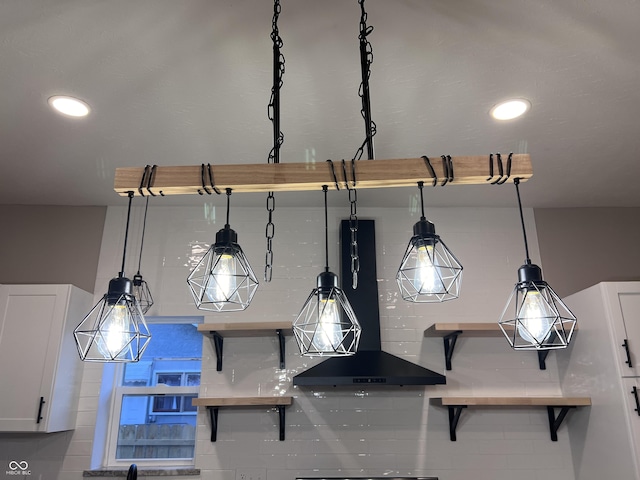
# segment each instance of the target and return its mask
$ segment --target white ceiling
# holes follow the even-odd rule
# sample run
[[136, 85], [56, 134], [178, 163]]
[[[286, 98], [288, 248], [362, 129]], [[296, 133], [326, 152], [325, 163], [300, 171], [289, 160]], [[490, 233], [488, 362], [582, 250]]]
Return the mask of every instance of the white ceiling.
[[[126, 203], [113, 192], [114, 169], [121, 166], [266, 163], [273, 137], [267, 111], [272, 79], [271, 22], [274, 4], [268, 0], [5, 0], [0, 3], [0, 204], [114, 205]], [[404, 158], [425, 155], [487, 155], [491, 152], [531, 153], [535, 177], [521, 187], [524, 204], [532, 207], [640, 206], [640, 3], [636, 0], [511, 0], [366, 0], [374, 58], [371, 76], [372, 116], [379, 130], [375, 138], [376, 158]], [[283, 0], [279, 24], [286, 64], [281, 102], [282, 162], [351, 158], [364, 138], [364, 123], [360, 115], [358, 33], [360, 9], [356, 0]], [[428, 205], [515, 206], [513, 186], [452, 186], [425, 191]], [[87, 119], [60, 117], [48, 107], [47, 97], [60, 94], [74, 95], [87, 101], [94, 110]], [[526, 97], [534, 105], [526, 117], [508, 122], [493, 121], [487, 113], [494, 104], [509, 97]], [[414, 189], [360, 191], [360, 206], [407, 206]], [[277, 193], [278, 205], [322, 205], [321, 193]], [[245, 194], [234, 197], [235, 204], [265, 206], [264, 194]], [[200, 204], [203, 197], [185, 196], [157, 199], [165, 204]], [[346, 193], [331, 196], [333, 204], [346, 203]]]

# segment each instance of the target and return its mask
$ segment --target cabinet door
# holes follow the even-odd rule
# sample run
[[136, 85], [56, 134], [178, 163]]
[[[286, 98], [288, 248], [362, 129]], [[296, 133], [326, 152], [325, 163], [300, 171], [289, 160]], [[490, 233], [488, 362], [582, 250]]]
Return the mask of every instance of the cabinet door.
[[[64, 319], [66, 306], [65, 288], [58, 286], [26, 285], [5, 285], [0, 288], [0, 381], [2, 385], [0, 396], [0, 431], [46, 431], [45, 424], [51, 401], [51, 392], [55, 374], [57, 353], [60, 343], [61, 323]], [[39, 412], [43, 419], [38, 419]]]
[[608, 308], [614, 334], [615, 348], [622, 377], [635, 377], [640, 376], [640, 282], [613, 282], [605, 284]]

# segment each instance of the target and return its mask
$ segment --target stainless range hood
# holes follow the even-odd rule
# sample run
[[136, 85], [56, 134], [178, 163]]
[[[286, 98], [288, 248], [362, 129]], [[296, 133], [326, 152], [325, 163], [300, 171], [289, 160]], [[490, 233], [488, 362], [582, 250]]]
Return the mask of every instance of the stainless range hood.
[[350, 302], [362, 327], [360, 347], [354, 356], [330, 358], [315, 366], [293, 377], [293, 384], [299, 386], [378, 385], [430, 385], [447, 384], [445, 376], [383, 351], [381, 347], [379, 306], [375, 251], [375, 224], [373, 220], [358, 220], [358, 249], [360, 264], [357, 289], [352, 289], [349, 220], [341, 220], [341, 270], [340, 274], [341, 286]]

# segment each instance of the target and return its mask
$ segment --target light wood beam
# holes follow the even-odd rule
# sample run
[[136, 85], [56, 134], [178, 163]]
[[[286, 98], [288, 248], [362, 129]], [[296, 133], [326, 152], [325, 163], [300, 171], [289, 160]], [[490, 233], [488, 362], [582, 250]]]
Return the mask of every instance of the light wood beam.
[[[323, 185], [336, 188], [329, 162], [311, 163], [246, 164], [234, 165], [215, 164], [210, 166], [214, 184], [223, 194], [226, 188], [230, 188], [235, 192], [302, 191], [321, 190]], [[362, 160], [354, 162], [357, 189], [415, 186], [418, 181], [424, 181], [426, 187], [431, 185], [432, 177], [422, 157], [384, 160]], [[198, 194], [203, 191], [201, 165], [188, 166], [156, 166], [149, 189], [156, 195], [181, 195]], [[445, 185], [489, 184], [489, 155], [451, 157], [455, 177]], [[146, 167], [122, 167], [115, 170], [114, 190], [124, 197], [131, 191], [138, 195]], [[526, 182], [533, 174], [531, 160], [529, 154], [513, 154], [509, 182], [517, 177]], [[440, 184], [445, 178], [445, 170], [440, 156], [429, 159]], [[340, 188], [344, 188], [345, 180], [341, 161], [333, 161], [335, 175]], [[346, 162], [347, 180], [352, 183], [351, 160]], [[494, 175], [491, 180], [497, 180], [499, 170], [494, 156]], [[208, 171], [205, 167], [205, 186], [211, 190]], [[142, 195], [148, 195], [147, 187], [149, 183], [147, 175], [142, 191]], [[506, 178], [507, 155], [503, 155], [502, 161]]]

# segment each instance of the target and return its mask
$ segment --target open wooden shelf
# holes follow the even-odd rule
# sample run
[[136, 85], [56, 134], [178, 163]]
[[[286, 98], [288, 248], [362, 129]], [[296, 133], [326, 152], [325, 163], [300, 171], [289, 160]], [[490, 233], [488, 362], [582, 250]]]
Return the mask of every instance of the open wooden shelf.
[[[528, 396], [526, 397], [443, 397], [435, 400], [441, 401], [442, 405], [448, 407], [449, 417], [450, 437], [451, 441], [456, 441], [456, 430], [462, 409], [471, 406], [479, 406], [502, 407], [543, 406], [547, 408], [551, 441], [557, 441], [557, 432], [569, 409], [591, 405], [591, 397], [534, 397]], [[555, 411], [556, 407], [560, 409], [560, 413], [556, 416]]]
[[[424, 331], [424, 337], [442, 337], [443, 341], [446, 370], [452, 370], [452, 357], [456, 342], [459, 335], [464, 334], [470, 337], [503, 337], [504, 335], [497, 322], [487, 323], [435, 323]], [[546, 370], [546, 358], [550, 350], [537, 350], [539, 366], [541, 370]], [[574, 332], [579, 328], [576, 324]]]
[[217, 438], [218, 414], [219, 407], [248, 407], [265, 406], [274, 407], [278, 410], [279, 418], [279, 440], [283, 441], [285, 437], [284, 429], [285, 419], [285, 407], [292, 404], [292, 396], [280, 396], [278, 397], [200, 397], [192, 399], [192, 406], [206, 407], [209, 413], [211, 422], [211, 441], [215, 442]]
[[229, 323], [204, 323], [198, 325], [197, 330], [205, 335], [210, 336], [214, 344], [217, 362], [216, 371], [222, 371], [223, 347], [223, 337], [255, 337], [273, 335], [277, 335], [279, 342], [280, 363], [278, 368], [285, 369], [285, 345], [284, 336], [288, 335], [292, 335], [292, 322], [231, 322]]
[[457, 332], [461, 333], [465, 332], [468, 336], [481, 337], [498, 337], [503, 335], [501, 330], [497, 322], [491, 323], [435, 323], [423, 332], [425, 337], [441, 337], [456, 333]]

